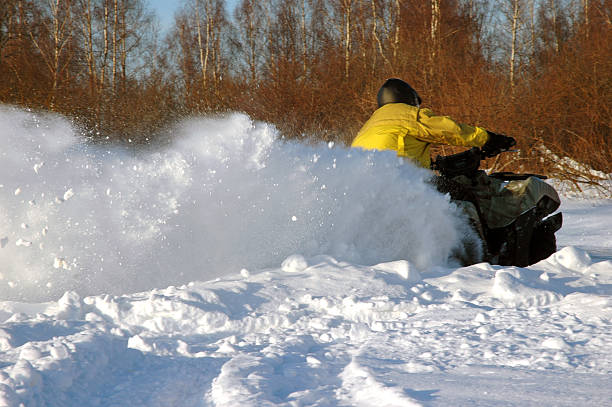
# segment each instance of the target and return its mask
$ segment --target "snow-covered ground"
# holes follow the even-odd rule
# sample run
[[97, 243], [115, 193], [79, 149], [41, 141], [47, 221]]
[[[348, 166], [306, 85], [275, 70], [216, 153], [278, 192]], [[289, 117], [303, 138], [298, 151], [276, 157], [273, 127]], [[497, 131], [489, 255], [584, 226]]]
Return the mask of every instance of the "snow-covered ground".
[[328, 146], [306, 146], [278, 141], [275, 129], [241, 115], [188, 121], [174, 129], [178, 141], [158, 151], [149, 153], [88, 146], [62, 118], [4, 108], [0, 110], [0, 405], [19, 406], [335, 406], [543, 406], [612, 406], [612, 202], [598, 199], [565, 199], [561, 208], [566, 222], [558, 235], [559, 252], [528, 269], [480, 264], [459, 269], [446, 260], [467, 230], [452, 204], [423, 183], [428, 173], [399, 163], [392, 154], [371, 154]]

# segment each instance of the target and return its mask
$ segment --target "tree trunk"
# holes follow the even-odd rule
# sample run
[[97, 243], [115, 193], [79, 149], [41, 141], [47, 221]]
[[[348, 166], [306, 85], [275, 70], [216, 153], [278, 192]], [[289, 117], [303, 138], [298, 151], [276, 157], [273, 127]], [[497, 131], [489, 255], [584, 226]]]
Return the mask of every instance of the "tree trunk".
[[83, 15], [82, 32], [85, 39], [86, 58], [90, 91], [90, 96], [95, 97], [97, 89], [97, 78], [96, 61], [94, 51], [93, 22], [93, 9], [91, 0], [86, 0], [81, 3]]
[[110, 19], [109, 0], [104, 0], [104, 13], [103, 36], [103, 42], [104, 40], [103, 50], [102, 65], [100, 70], [101, 74], [98, 93], [102, 93], [105, 87], [107, 64], [108, 66], [108, 56], [110, 48], [109, 39], [109, 25]]
[[[32, 42], [40, 53], [50, 74], [51, 81], [48, 98], [48, 104], [49, 108], [54, 109], [55, 105], [60, 78], [63, 68], [60, 61], [66, 46], [71, 38], [70, 23], [71, 14], [69, 1], [62, 3], [61, 0], [53, 0], [49, 2], [51, 21], [51, 26], [49, 30], [51, 37], [51, 49], [41, 44], [30, 27], [29, 35]], [[65, 8], [63, 11], [60, 6]]]
[[[206, 72], [207, 68], [208, 48], [208, 42], [206, 45], [206, 50], [204, 50], [203, 42], [202, 37], [202, 32], [200, 15], [199, 10], [199, 0], [196, 0], [195, 6], [196, 16], [195, 15], [196, 20], [197, 34], [199, 53], [200, 63], [201, 87], [202, 91], [205, 91], [207, 84]], [[208, 39], [208, 28], [207, 30], [207, 41]]]
[[307, 70], [307, 57], [306, 34], [306, 0], [302, 0], [301, 5], [301, 28], [302, 62], [302, 73], [305, 81]]
[[440, 0], [431, 0], [431, 14], [430, 37], [431, 42], [430, 59], [430, 77], [433, 77], [434, 71], [438, 61], [437, 60], [440, 44], [440, 22], [441, 18], [440, 5]]
[[344, 37], [345, 71], [345, 78], [348, 79], [349, 78], [350, 68], [351, 41], [352, 18], [352, 0], [343, 0], [344, 32]]
[[515, 83], [515, 68], [517, 49], [517, 38], [519, 22], [519, 13], [520, 9], [519, 4], [519, 0], [513, 0], [512, 27], [512, 31], [511, 33], [512, 37], [511, 44], [510, 63], [509, 80], [512, 93], [514, 95]]
[[553, 31], [554, 39], [554, 45], [555, 53], [558, 54], [560, 50], [560, 43], [558, 26], [557, 15], [557, 7], [556, 0], [550, 0], [550, 5], [552, 16]]
[[583, 6], [584, 20], [586, 37], [588, 40], [589, 36], [589, 34], [590, 28], [589, 30], [590, 20], [590, 9], [589, 11], [590, 6], [589, 1], [591, 0], [582, 0]]
[[249, 46], [249, 68], [251, 75], [251, 83], [254, 85], [257, 79], [256, 54], [256, 43], [255, 28], [254, 15], [253, 15], [255, 11], [251, 2], [251, 15], [248, 24], [247, 39]]
[[126, 20], [127, 8], [128, 6], [124, 0], [123, 5], [122, 3], [120, 29], [121, 30], [120, 45], [120, 63], [121, 73], [120, 77], [122, 89], [123, 93], [127, 91], [127, 30]]
[[532, 63], [535, 63], [534, 59], [536, 52], [536, 35], [535, 12], [535, 0], [530, 0], [530, 5], [529, 3], [530, 9], [530, 48]]
[[378, 47], [378, 51], [383, 59], [387, 66], [392, 67], [388, 59], [385, 55], [383, 49], [382, 44], [377, 32], [377, 26], [378, 16], [377, 16], [375, 0], [371, 0], [372, 20], [372, 35]]
[[212, 55], [211, 54], [211, 43], [214, 43], [213, 33], [212, 31], [214, 26], [213, 23], [213, 13], [212, 9], [211, 0], [205, 0], [206, 27], [205, 57], [203, 70], [205, 75], [208, 69], [209, 59], [213, 58], [213, 83], [217, 82], [216, 81], [216, 67], [214, 63], [215, 61], [214, 49], [212, 49]]
[[431, 0], [431, 18], [430, 35], [432, 47], [432, 60], [435, 60], [436, 55], [439, 47], [440, 41], [440, 36], [439, 29], [441, 17], [440, 6], [440, 0]]
[[113, 48], [112, 65], [112, 87], [113, 95], [116, 96], [117, 80], [117, 45], [118, 23], [118, 0], [113, 0], [114, 13], [113, 26], [113, 33], [112, 44]]
[[400, 35], [401, 10], [400, 0], [395, 0], [395, 31], [394, 46], [393, 55], [394, 63], [397, 63]]

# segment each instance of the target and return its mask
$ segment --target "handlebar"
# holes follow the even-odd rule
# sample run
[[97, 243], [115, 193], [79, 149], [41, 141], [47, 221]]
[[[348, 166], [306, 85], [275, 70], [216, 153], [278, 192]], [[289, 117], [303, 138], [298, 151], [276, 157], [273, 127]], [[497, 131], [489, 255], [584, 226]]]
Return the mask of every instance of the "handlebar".
[[469, 150], [459, 153], [447, 156], [442, 156], [438, 155], [435, 160], [431, 162], [431, 169], [440, 172], [441, 175], [445, 177], [452, 177], [460, 175], [466, 175], [468, 176], [474, 174], [478, 169], [482, 160], [493, 157], [504, 152], [516, 152], [519, 150], [510, 150], [508, 149], [495, 151], [493, 155], [484, 153], [481, 148], [475, 147]]

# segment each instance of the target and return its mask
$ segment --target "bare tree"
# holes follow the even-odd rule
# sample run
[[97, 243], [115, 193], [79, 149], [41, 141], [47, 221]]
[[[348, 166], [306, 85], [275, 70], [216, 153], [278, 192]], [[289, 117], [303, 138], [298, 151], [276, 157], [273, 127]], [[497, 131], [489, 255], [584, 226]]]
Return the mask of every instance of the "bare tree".
[[587, 40], [589, 35], [590, 15], [590, 1], [588, 0], [582, 0], [583, 14], [584, 18], [585, 30]]
[[440, 0], [431, 0], [431, 19], [430, 28], [431, 50], [431, 62], [435, 63], [437, 53], [440, 46], [440, 23], [441, 17], [440, 4]]
[[511, 24], [512, 22], [511, 33], [512, 37], [511, 44], [511, 49], [509, 61], [510, 62], [509, 73], [509, 79], [511, 88], [514, 93], [515, 83], [515, 72], [517, 51], [517, 47], [519, 24], [520, 15], [521, 7], [521, 0], [512, 0], [512, 4]]
[[119, 23], [119, 8], [118, 6], [119, 0], [112, 0], [113, 14], [112, 42], [112, 91], [114, 96], [116, 94], [117, 86], [117, 78], [118, 56], [118, 49]]
[[397, 61], [398, 52], [400, 39], [400, 32], [401, 10], [401, 5], [400, 0], [395, 0], [394, 5], [395, 32], [393, 44], [393, 59], [395, 64]]
[[540, 50], [540, 54], [547, 54], [551, 52], [555, 55], [561, 54], [561, 48], [564, 43], [570, 39], [570, 23], [567, 14], [567, 9], [557, 0], [547, 0], [544, 6], [540, 7], [538, 22]]
[[[49, 107], [54, 108], [58, 89], [60, 85], [61, 77], [70, 63], [70, 56], [67, 51], [71, 39], [73, 34], [72, 29], [72, 17], [71, 2], [68, 0], [49, 0], [46, 4], [46, 10], [48, 18], [43, 20], [44, 32], [40, 35], [30, 28], [28, 33], [32, 42], [40, 54], [48, 70], [50, 76]], [[46, 33], [49, 33], [49, 41], [47, 41]]]
[[383, 59], [385, 63], [388, 67], [391, 67], [391, 64], [388, 58], [386, 57], [381, 40], [378, 34], [378, 21], [379, 19], [376, 6], [375, 0], [371, 0], [372, 22], [372, 36], [378, 48], [378, 51]]
[[215, 89], [218, 84], [221, 66], [221, 27], [224, 21], [224, 0], [196, 0], [191, 5], [194, 14], [200, 69], [200, 77], [202, 91], [206, 92], [208, 88], [208, 82], [209, 76], [212, 78]]
[[304, 77], [306, 52], [305, 51], [306, 33], [302, 29], [306, 24], [306, 15], [305, 4], [300, 0], [284, 0], [278, 2], [273, 6], [274, 10], [269, 9], [270, 17], [269, 24], [266, 34], [269, 38], [267, 42], [268, 50], [270, 57], [276, 62], [276, 66], [268, 64], [269, 69], [273, 72], [279, 68], [286, 69], [289, 76], [296, 80]]
[[235, 17], [238, 27], [239, 36], [236, 42], [239, 48], [240, 54], [244, 55], [245, 63], [249, 73], [250, 82], [254, 83], [258, 80], [259, 60], [263, 51], [264, 33], [262, 25], [264, 24], [263, 9], [260, 2], [256, 0], [242, 0], [235, 12]]
[[90, 95], [93, 97], [97, 93], [98, 87], [97, 83], [98, 79], [96, 61], [96, 57], [94, 51], [95, 47], [94, 40], [94, 22], [94, 0], [77, 0], [76, 4], [78, 12], [76, 16], [80, 24], [81, 34], [85, 44], [85, 57], [87, 65], [88, 79], [89, 79]]
[[5, 49], [8, 43], [16, 34], [17, 5], [17, 0], [6, 0], [5, 6], [0, 11], [0, 70], [2, 68]]
[[352, 37], [351, 37], [353, 26], [354, 0], [340, 0], [336, 6], [340, 15], [340, 30], [343, 48], [344, 60], [344, 74], [345, 78], [349, 79], [352, 48]]
[[[210, 28], [208, 22], [208, 12], [205, 12], [206, 22], [205, 44], [203, 44], [202, 33], [202, 25], [200, 13], [200, 0], [196, 0], [194, 8], [195, 10], [195, 19], [199, 53], [201, 82], [202, 90], [205, 90], [207, 85], [207, 78], [208, 60], [210, 49]], [[207, 7], [209, 2], [205, 0]]]
[[498, 0], [497, 6], [497, 10], [493, 10], [500, 22], [493, 38], [497, 42], [493, 47], [495, 57], [501, 57], [506, 60], [508, 83], [513, 95], [516, 86], [517, 76], [522, 65], [523, 57], [529, 52], [525, 52], [525, 47], [530, 43], [529, 38], [525, 36], [525, 16], [528, 10], [526, 0]]
[[100, 80], [98, 84], [98, 92], [99, 94], [103, 92], [105, 86], [106, 76], [106, 72], [108, 64], [108, 59], [110, 48], [110, 44], [109, 40], [110, 34], [110, 14], [111, 0], [103, 0], [103, 11], [102, 26], [103, 36], [102, 55], [100, 67]]
[[559, 54], [560, 46], [560, 41], [558, 33], [559, 33], [558, 26], [558, 21], [557, 0], [549, 0], [549, 8], [551, 15], [551, 20], [554, 36], [554, 41], [553, 41], [555, 53]]
[[536, 53], [536, 24], [535, 20], [536, 12], [536, 8], [535, 6], [536, 0], [529, 0], [529, 5], [530, 27], [530, 52], [533, 59]]
[[307, 70], [307, 56], [306, 33], [306, 12], [307, 14], [306, 0], [302, 0], [300, 4], [300, 33], [301, 37], [302, 59], [302, 76], [305, 78]]
[[195, 67], [194, 60], [192, 56], [192, 51], [193, 47], [192, 42], [193, 41], [187, 15], [178, 15], [175, 21], [176, 29], [176, 34], [171, 37], [178, 42], [179, 51], [177, 52], [178, 64], [180, 72], [179, 76], [182, 80], [183, 86], [183, 105], [190, 106], [190, 96], [193, 92], [193, 84], [195, 73]]

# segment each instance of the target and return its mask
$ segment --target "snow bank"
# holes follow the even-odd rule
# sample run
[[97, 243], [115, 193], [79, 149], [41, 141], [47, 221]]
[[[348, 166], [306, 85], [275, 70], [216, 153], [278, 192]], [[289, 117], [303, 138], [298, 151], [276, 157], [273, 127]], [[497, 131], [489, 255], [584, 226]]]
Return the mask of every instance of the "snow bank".
[[64, 291], [74, 290], [83, 295], [99, 293], [124, 293], [198, 280], [206, 280], [248, 267], [254, 269], [275, 265], [291, 254], [299, 253], [305, 257], [326, 253], [339, 259], [367, 265], [404, 258], [419, 270], [443, 263], [466, 231], [457, 219], [456, 209], [424, 182], [429, 173], [409, 165], [402, 165], [392, 153], [369, 153], [324, 145], [308, 146], [280, 141], [276, 129], [240, 114], [187, 121], [171, 131], [176, 142], [153, 153], [88, 144], [60, 117], [21, 111], [5, 107], [0, 110], [0, 297], [7, 299], [36, 300], [58, 298]]

